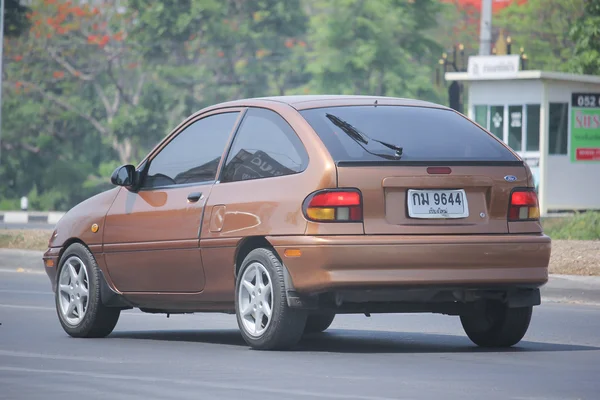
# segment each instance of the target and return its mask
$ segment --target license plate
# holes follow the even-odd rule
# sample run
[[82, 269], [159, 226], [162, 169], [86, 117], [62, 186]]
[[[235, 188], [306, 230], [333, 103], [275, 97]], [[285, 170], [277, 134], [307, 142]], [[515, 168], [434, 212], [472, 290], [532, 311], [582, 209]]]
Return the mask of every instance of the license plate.
[[464, 190], [419, 190], [409, 189], [407, 201], [409, 218], [465, 218], [469, 216], [467, 198]]

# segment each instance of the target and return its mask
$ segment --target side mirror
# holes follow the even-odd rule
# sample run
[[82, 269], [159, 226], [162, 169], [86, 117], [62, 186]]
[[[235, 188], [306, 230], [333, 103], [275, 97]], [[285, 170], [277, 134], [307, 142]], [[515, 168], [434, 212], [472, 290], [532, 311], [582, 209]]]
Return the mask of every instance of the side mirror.
[[130, 187], [134, 186], [136, 173], [134, 165], [125, 165], [117, 168], [112, 174], [111, 179], [112, 184], [119, 186]]

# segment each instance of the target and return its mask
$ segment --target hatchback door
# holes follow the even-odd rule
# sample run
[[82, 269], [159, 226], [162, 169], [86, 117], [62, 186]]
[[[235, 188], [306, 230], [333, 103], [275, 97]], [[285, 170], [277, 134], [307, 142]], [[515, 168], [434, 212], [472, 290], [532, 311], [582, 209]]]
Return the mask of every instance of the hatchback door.
[[364, 229], [365, 234], [445, 234], [508, 233], [507, 216], [512, 188], [529, 186], [529, 175], [524, 163], [501, 143], [469, 120], [454, 111], [442, 108], [382, 105], [336, 107], [301, 111], [323, 141], [337, 164], [339, 188], [358, 188], [362, 194]]

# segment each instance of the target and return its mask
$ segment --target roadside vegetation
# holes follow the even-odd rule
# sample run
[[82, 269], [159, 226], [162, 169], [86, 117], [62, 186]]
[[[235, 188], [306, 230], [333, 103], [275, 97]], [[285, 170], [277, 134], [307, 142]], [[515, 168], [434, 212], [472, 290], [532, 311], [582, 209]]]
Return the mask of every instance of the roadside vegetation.
[[0, 248], [2, 248], [32, 250], [38, 250], [42, 251], [47, 249], [48, 242], [52, 233], [52, 230], [19, 230], [7, 229], [5, 230], [0, 230]]
[[582, 213], [578, 213], [573, 216], [567, 217], [546, 218], [542, 222], [545, 233], [555, 240], [600, 240], [600, 212], [586, 212]]

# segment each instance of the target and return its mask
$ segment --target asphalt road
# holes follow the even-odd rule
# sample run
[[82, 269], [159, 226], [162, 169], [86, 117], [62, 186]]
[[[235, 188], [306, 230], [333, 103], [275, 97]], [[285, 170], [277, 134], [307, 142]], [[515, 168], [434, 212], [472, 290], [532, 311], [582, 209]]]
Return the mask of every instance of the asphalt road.
[[145, 399], [459, 399], [599, 399], [600, 392], [600, 307], [563, 304], [547, 304], [536, 308], [529, 333], [517, 348], [506, 350], [482, 350], [471, 344], [463, 333], [457, 317], [418, 314], [412, 315], [339, 316], [327, 333], [305, 338], [294, 352], [263, 352], [250, 350], [239, 336], [234, 316], [215, 314], [202, 314], [166, 317], [133, 311], [124, 311], [114, 333], [106, 339], [72, 339], [63, 332], [56, 317], [48, 280], [41, 270], [30, 274], [0, 267], [0, 399]]

